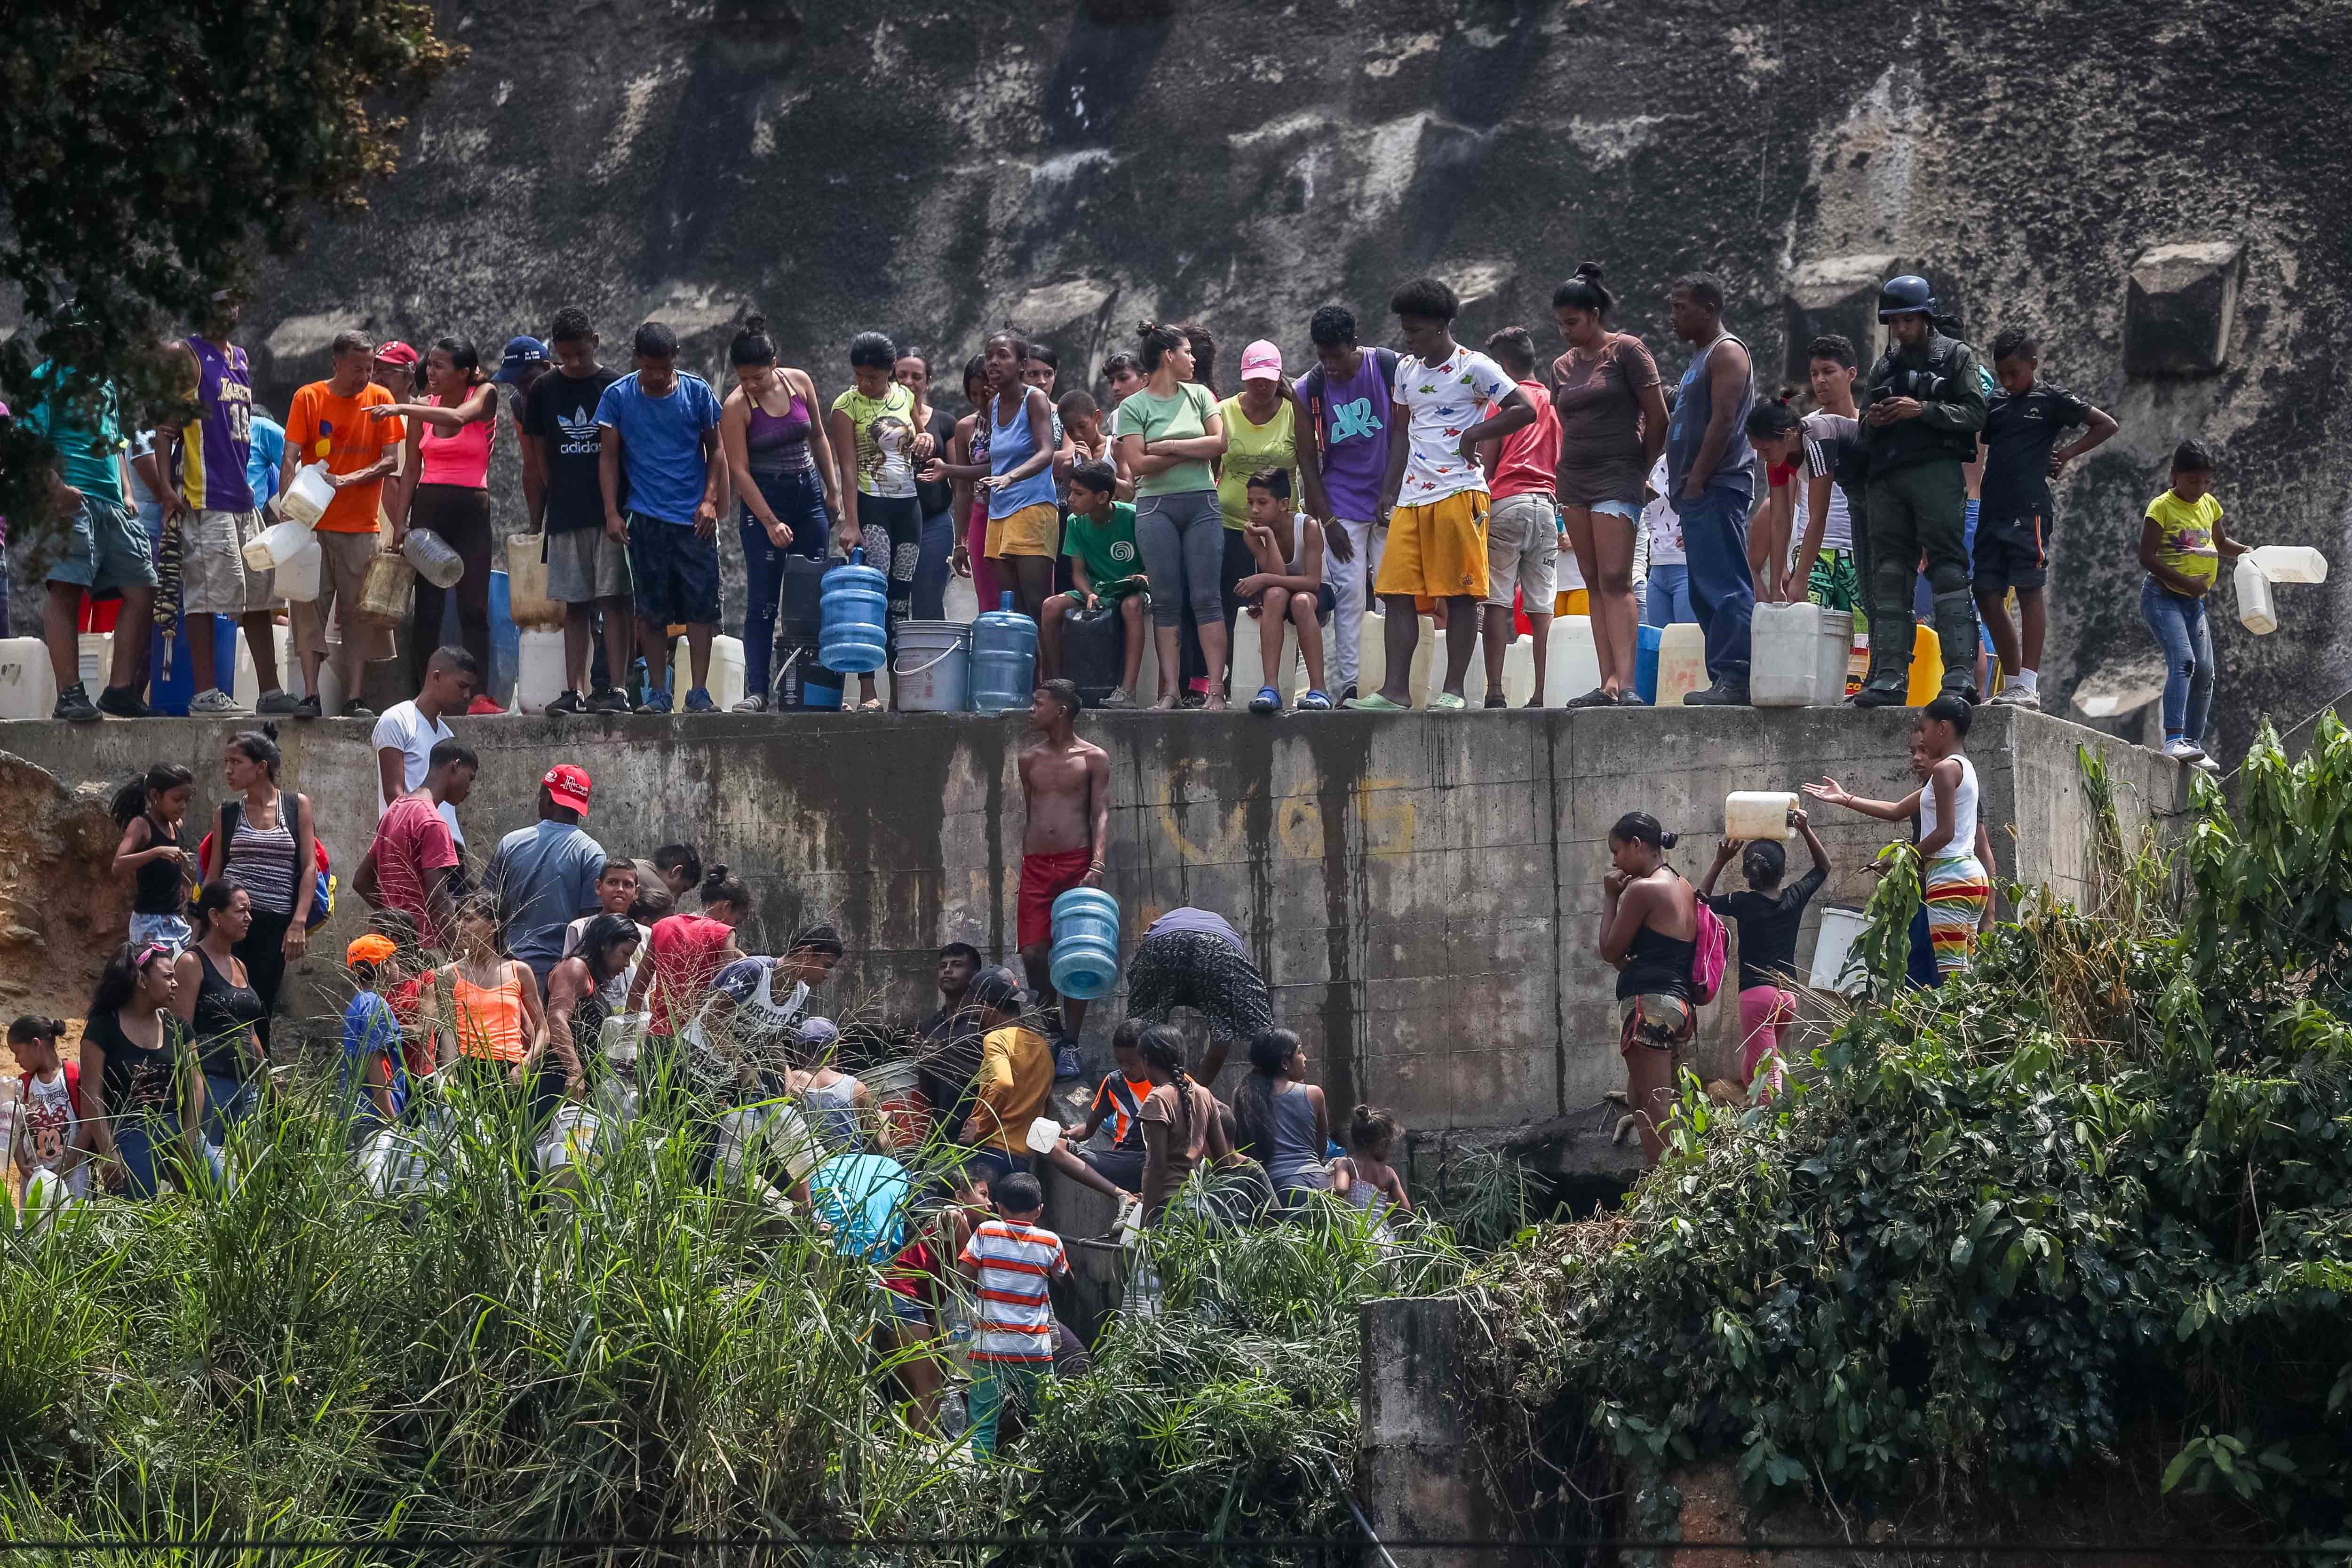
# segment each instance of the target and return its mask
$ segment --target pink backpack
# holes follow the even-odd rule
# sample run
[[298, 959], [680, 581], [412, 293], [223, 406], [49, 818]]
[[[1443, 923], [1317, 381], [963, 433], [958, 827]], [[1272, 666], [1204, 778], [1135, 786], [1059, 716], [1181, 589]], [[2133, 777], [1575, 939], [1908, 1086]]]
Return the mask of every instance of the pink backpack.
[[1690, 972], [1694, 1005], [1704, 1006], [1716, 1000], [1727, 963], [1727, 934], [1725, 925], [1704, 898], [1696, 900], [1696, 931]]

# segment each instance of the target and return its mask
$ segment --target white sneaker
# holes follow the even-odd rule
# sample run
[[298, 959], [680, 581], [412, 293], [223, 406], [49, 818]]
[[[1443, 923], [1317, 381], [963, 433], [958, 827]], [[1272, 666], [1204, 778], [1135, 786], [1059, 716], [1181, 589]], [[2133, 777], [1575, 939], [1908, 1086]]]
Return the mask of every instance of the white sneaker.
[[2040, 705], [2038, 689], [2026, 689], [2009, 685], [1988, 699], [1988, 705], [2004, 705], [2039, 710]]
[[2178, 737], [2168, 742], [2163, 748], [2163, 755], [2169, 759], [2193, 763], [2202, 760], [2205, 754], [2200, 747], [2185, 737]]
[[214, 686], [192, 697], [188, 710], [191, 716], [234, 716], [246, 714], [247, 710], [226, 692]]

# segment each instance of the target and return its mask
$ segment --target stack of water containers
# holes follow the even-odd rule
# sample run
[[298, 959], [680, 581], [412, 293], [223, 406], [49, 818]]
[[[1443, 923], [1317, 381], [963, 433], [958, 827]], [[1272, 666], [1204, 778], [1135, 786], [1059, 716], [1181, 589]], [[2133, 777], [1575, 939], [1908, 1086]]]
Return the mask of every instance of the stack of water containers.
[[[865, 564], [863, 549], [853, 550], [847, 563], [832, 569], [824, 577], [821, 598], [819, 654], [824, 669], [840, 676], [872, 674], [881, 668], [887, 659], [887, 580], [883, 572]], [[810, 680], [803, 686], [809, 706], [817, 706]], [[837, 690], [832, 706], [841, 705]]]
[[1082, 887], [1064, 892], [1055, 899], [1051, 910], [1053, 940], [1049, 960], [1051, 981], [1057, 993], [1076, 1000], [1089, 1001], [1107, 995], [1118, 981], [1120, 916], [1116, 900], [1101, 889]]
[[1013, 609], [1013, 594], [1003, 593], [999, 609], [977, 616], [972, 626], [971, 663], [971, 706], [973, 710], [986, 714], [1030, 707], [1034, 698], [1037, 628], [1034, 621]]

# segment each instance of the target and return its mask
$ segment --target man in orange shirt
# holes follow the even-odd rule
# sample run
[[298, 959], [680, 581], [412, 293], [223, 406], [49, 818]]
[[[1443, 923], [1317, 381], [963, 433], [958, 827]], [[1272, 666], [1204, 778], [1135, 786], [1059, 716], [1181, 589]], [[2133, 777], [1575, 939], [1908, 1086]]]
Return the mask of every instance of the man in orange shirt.
[[299, 387], [290, 403], [279, 491], [282, 496], [299, 468], [323, 460], [335, 495], [315, 528], [322, 556], [317, 600], [290, 604], [291, 643], [301, 662], [307, 695], [297, 709], [297, 718], [320, 717], [320, 676], [328, 648], [328, 616], [341, 605], [341, 644], [335, 659], [344, 689], [343, 717], [374, 717], [358, 700], [363, 664], [394, 656], [390, 629], [361, 622], [355, 615], [370, 563], [380, 549], [378, 511], [383, 479], [395, 471], [405, 432], [401, 418], [370, 419], [367, 409], [394, 402], [392, 393], [370, 381], [374, 347], [367, 334], [346, 329], [332, 339], [330, 378]]

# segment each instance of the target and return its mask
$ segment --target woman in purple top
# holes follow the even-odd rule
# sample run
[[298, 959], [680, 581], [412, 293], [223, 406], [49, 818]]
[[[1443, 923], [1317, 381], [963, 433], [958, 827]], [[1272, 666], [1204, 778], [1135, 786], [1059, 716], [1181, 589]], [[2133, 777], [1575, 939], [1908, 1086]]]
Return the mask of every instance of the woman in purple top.
[[1555, 489], [1564, 525], [1588, 589], [1601, 683], [1594, 690], [1568, 701], [1570, 709], [1639, 703], [1633, 670], [1639, 615], [1630, 580], [1635, 530], [1641, 523], [1646, 476], [1664, 447], [1668, 418], [1654, 359], [1637, 336], [1607, 331], [1604, 318], [1614, 301], [1597, 264], [1586, 263], [1555, 291], [1554, 313], [1568, 348], [1552, 365], [1551, 389], [1562, 432]]
[[836, 472], [823, 422], [814, 416], [821, 405], [811, 376], [801, 369], [781, 366], [762, 315], [753, 314], [730, 344], [730, 357], [739, 384], [724, 400], [719, 435], [740, 503], [740, 528], [746, 566], [747, 602], [743, 632], [746, 694], [734, 710], [757, 713], [770, 707], [770, 682], [775, 628], [788, 554], [823, 563], [834, 517], [840, 515]]

